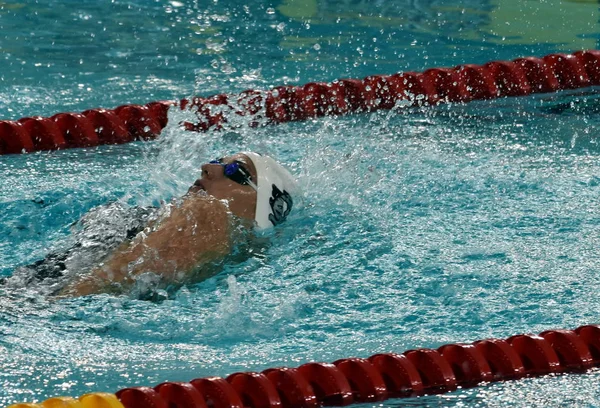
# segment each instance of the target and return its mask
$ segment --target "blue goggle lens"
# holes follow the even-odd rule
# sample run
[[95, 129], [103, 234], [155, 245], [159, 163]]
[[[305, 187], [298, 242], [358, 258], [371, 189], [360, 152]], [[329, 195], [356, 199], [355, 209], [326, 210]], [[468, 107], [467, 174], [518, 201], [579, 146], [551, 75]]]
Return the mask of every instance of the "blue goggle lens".
[[224, 175], [228, 178], [237, 183], [243, 185], [248, 185], [251, 178], [250, 172], [243, 166], [243, 163], [236, 161], [226, 164], [223, 163], [223, 159], [211, 160], [209, 164], [219, 164], [224, 167]]

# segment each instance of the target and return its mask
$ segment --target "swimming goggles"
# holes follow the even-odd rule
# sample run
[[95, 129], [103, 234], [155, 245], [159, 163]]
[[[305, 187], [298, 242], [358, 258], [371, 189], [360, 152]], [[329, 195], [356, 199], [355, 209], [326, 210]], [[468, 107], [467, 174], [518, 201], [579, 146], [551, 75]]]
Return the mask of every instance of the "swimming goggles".
[[224, 164], [222, 158], [208, 162], [211, 164], [220, 164], [224, 169], [224, 175], [231, 180], [241, 185], [250, 185], [256, 192], [258, 189], [257, 185], [251, 180], [251, 175], [242, 162], [236, 160], [230, 163]]

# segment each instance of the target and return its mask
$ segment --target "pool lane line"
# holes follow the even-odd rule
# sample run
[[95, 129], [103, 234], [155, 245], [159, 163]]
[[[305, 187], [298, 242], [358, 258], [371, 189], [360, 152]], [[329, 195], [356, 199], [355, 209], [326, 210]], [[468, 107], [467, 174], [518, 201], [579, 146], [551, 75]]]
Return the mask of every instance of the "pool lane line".
[[379, 353], [366, 358], [343, 358], [332, 363], [308, 362], [296, 368], [282, 367], [267, 369], [261, 372], [242, 372], [231, 374], [225, 378], [215, 377], [198, 378], [188, 382], [164, 382], [153, 387], [141, 386], [122, 389], [113, 394], [94, 393], [85, 395], [77, 399], [70, 397], [55, 397], [36, 404], [25, 403], [12, 405], [7, 408], [174, 408], [316, 408], [320, 406], [343, 406], [356, 403], [375, 402], [393, 398], [405, 398], [444, 393], [495, 382], [568, 373], [584, 373], [600, 364], [600, 325], [585, 325], [572, 330], [549, 330], [538, 334], [519, 334], [503, 339], [486, 339], [468, 343], [445, 344], [435, 349], [423, 348], [405, 351], [401, 354], [391, 353]]
[[390, 75], [373, 75], [360, 79], [340, 79], [329, 83], [313, 82], [299, 86], [280, 86], [264, 91], [250, 89], [236, 95], [222, 94], [171, 101], [157, 101], [142, 105], [130, 104], [111, 109], [90, 109], [80, 113], [60, 113], [46, 118], [37, 116], [0, 121], [0, 154], [9, 154], [123, 143], [139, 140], [149, 140], [157, 138], [168, 121], [168, 111], [171, 106], [193, 110], [198, 120], [179, 124], [189, 131], [217, 130], [242, 124], [254, 127], [320, 117], [393, 109], [400, 106], [435, 106], [448, 103], [465, 103], [475, 100], [520, 96], [600, 85], [600, 50], [584, 50], [572, 54], [554, 53], [541, 58], [531, 57], [518, 58], [512, 61], [492, 61], [482, 65], [465, 64], [450, 68], [433, 68], [420, 72], [403, 72]]

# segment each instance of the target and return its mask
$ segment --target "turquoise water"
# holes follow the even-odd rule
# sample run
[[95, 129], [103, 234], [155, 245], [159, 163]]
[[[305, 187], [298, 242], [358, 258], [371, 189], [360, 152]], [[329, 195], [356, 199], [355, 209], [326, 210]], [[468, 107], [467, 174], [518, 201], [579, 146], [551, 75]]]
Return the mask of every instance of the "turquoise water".
[[[179, 291], [174, 299], [156, 303], [103, 295], [50, 302], [27, 288], [0, 293], [0, 403], [39, 400], [58, 395], [72, 395], [202, 377], [357, 356], [482, 339], [597, 322], [599, 197], [598, 92], [594, 89], [446, 107], [333, 118], [254, 129], [243, 127], [210, 134], [184, 133], [174, 125], [186, 113], [170, 112], [171, 122], [157, 142], [0, 157], [0, 213], [0, 274], [7, 276], [15, 267], [40, 259], [51, 250], [67, 247], [72, 237], [70, 225], [95, 206], [118, 199], [131, 205], [149, 205], [182, 194], [196, 177], [199, 164], [218, 155], [247, 149], [266, 151], [278, 157], [296, 173], [305, 192], [302, 209], [272, 235], [258, 254], [227, 262], [215, 277]], [[0, 112], [7, 118], [166, 99], [339, 78], [455, 64], [579, 49], [600, 32], [595, 21], [563, 29], [562, 42], [545, 41], [542, 32], [496, 33], [503, 3], [399, 2], [396, 6], [328, 1], [300, 8], [295, 3], [145, 2], [141, 0], [100, 5], [94, 2], [0, 3], [4, 68], [0, 78]], [[582, 375], [569, 375], [495, 384], [436, 396], [383, 402], [382, 406], [600, 406], [597, 371]], [[562, 3], [565, 20], [587, 6]]]

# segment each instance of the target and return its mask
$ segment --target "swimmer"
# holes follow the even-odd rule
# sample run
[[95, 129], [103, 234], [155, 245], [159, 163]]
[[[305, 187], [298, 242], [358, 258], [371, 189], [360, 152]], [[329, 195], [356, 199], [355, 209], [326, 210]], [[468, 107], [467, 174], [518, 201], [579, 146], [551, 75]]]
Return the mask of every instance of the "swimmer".
[[266, 229], [284, 222], [294, 205], [294, 197], [298, 192], [297, 184], [289, 172], [270, 157], [250, 152], [244, 152], [209, 162], [201, 167], [201, 174], [185, 195], [168, 205], [162, 215], [149, 222], [141, 232], [136, 231], [136, 236], [123, 242], [104, 258], [100, 265], [84, 276], [73, 278], [56, 293], [60, 296], [80, 296], [98, 293], [125, 293], [146, 276], [159, 277], [162, 286], [172, 284], [176, 286], [186, 283], [202, 266], [221, 259], [231, 252], [233, 239], [238, 227]]

